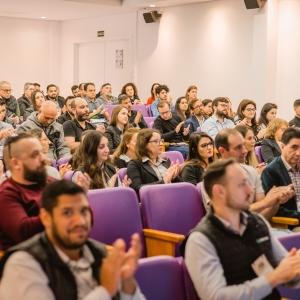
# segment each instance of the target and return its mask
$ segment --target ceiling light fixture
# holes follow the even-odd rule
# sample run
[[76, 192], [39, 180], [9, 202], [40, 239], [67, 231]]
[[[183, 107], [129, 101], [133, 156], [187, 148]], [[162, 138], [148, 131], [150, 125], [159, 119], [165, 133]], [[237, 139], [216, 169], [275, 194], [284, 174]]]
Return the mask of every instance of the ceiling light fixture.
[[46, 19], [46, 17], [44, 16], [42, 16], [41, 19]]

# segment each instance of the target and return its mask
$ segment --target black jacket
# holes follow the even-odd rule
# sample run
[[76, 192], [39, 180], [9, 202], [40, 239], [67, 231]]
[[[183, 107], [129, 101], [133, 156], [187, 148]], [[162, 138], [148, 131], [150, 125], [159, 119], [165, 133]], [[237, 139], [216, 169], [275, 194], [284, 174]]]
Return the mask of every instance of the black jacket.
[[[57, 101], [60, 108], [62, 109], [65, 103], [65, 102], [64, 98], [59, 96], [56, 100]], [[52, 98], [51, 100], [47, 94], [45, 97], [46, 102], [47, 101], [53, 101]]]
[[109, 144], [110, 154], [113, 154], [119, 145], [121, 141], [121, 135], [124, 133], [116, 126], [108, 126], [106, 129], [106, 130], [105, 134], [108, 140]]
[[[139, 160], [131, 160], [128, 164], [127, 168], [127, 172], [128, 178], [130, 178], [132, 182], [130, 186], [131, 187], [139, 194], [139, 191], [142, 186], [149, 184], [164, 184], [164, 180], [159, 180], [155, 172], [152, 168], [148, 163], [149, 162], [143, 162]], [[163, 165], [167, 170], [170, 166], [170, 161], [169, 159], [162, 162]], [[178, 176], [171, 182], [182, 182], [182, 179]]]
[[134, 120], [137, 114], [137, 111], [133, 110], [131, 112], [131, 116], [128, 115], [128, 118], [129, 124], [133, 126], [133, 127], [137, 127], [137, 124], [141, 129], [146, 128], [148, 128], [148, 126], [143, 117], [143, 115], [141, 118], [139, 123], [138, 124], [134, 123]]
[[294, 118], [295, 119], [293, 119], [289, 122], [289, 126], [291, 127], [295, 125], [296, 127], [300, 127], [300, 117], [299, 119], [296, 115]]
[[195, 185], [202, 181], [202, 175], [204, 174], [205, 170], [201, 166], [193, 164], [187, 164], [182, 170], [180, 175], [183, 181], [191, 183]]
[[274, 139], [269, 139], [267, 138], [262, 140], [261, 145], [262, 154], [263, 158], [266, 163], [270, 163], [275, 157], [281, 156], [281, 150], [278, 144]]
[[72, 120], [72, 119], [69, 113], [67, 112], [64, 113], [60, 116], [57, 118], [57, 122], [63, 125], [66, 121]]
[[30, 100], [24, 95], [26, 94], [24, 94], [18, 99], [17, 100], [19, 105], [20, 113], [21, 116], [24, 116], [25, 110], [31, 106]]
[[117, 168], [121, 169], [122, 168], [127, 168], [128, 163], [124, 160], [119, 158], [115, 158], [114, 160], [114, 164]]

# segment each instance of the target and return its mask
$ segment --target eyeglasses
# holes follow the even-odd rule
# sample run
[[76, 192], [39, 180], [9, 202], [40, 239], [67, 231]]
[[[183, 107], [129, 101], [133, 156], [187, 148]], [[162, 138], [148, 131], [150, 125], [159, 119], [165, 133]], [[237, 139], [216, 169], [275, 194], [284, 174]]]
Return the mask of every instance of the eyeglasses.
[[220, 104], [220, 107], [221, 105], [224, 109], [225, 108], [229, 109], [231, 107], [228, 105], [224, 104]]
[[160, 116], [167, 115], [171, 113], [171, 111], [167, 111], [165, 112], [160, 112], [159, 114]]
[[200, 109], [200, 108], [204, 106], [202, 105], [197, 105], [199, 106], [196, 106], [192, 109], [196, 110], [194, 109]]
[[163, 144], [164, 143], [164, 139], [159, 139], [161, 140], [157, 140], [149, 141], [149, 143], [153, 142], [157, 144], [158, 146], [161, 142]]
[[212, 141], [208, 143], [201, 144], [200, 147], [204, 149], [208, 147], [208, 146], [212, 146], [213, 147], [214, 146], [214, 142]]
[[250, 108], [244, 109], [248, 112], [252, 112], [251, 111], [255, 112], [256, 110], [256, 108], [250, 109], [252, 108]]
[[14, 91], [11, 89], [8, 90], [0, 89], [3, 91], [7, 93]]

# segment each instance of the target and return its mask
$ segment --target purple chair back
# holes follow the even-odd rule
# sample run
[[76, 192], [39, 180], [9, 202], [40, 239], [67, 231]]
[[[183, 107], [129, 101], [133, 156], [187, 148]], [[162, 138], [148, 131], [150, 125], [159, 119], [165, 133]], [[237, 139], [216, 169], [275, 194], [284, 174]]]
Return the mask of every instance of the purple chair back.
[[168, 256], [155, 256], [157, 257], [145, 258], [139, 260], [139, 266], [135, 275], [135, 277], [139, 285], [142, 292], [145, 296], [147, 300], [163, 300], [186, 299], [184, 283], [183, 276], [183, 272], [181, 264], [183, 257], [175, 258]]
[[197, 132], [201, 132], [201, 127], [197, 127], [197, 131], [196, 129]]
[[258, 157], [259, 163], [263, 163], [264, 162], [262, 154], [261, 146], [256, 146], [254, 150], [255, 153]]
[[156, 118], [154, 117], [144, 117], [144, 119], [148, 126], [148, 128], [150, 124], [152, 121], [153, 123]]
[[143, 117], [149, 117], [148, 111], [145, 105], [143, 104], [139, 104], [137, 105], [132, 105], [132, 109], [137, 111], [140, 110], [141, 110]]
[[74, 173], [74, 171], [67, 171], [64, 176], [64, 179], [67, 180], [72, 180], [72, 177]]
[[60, 165], [68, 163], [72, 156], [67, 156], [60, 158], [57, 162], [57, 167], [59, 168]]
[[164, 157], [168, 158], [170, 161], [176, 163], [176, 160], [180, 161], [179, 162], [179, 164], [183, 164], [184, 162], [184, 158], [182, 154], [178, 151], [169, 151], [165, 152], [162, 152], [161, 156]]
[[149, 128], [153, 129], [154, 127], [154, 122], [150, 122], [148, 126]]
[[123, 181], [124, 178], [127, 173], [127, 168], [121, 168], [119, 171], [119, 175], [120, 181]]
[[105, 105], [105, 109], [106, 107], [109, 114], [109, 119], [111, 119], [112, 112], [113, 110], [117, 105]]
[[90, 233], [90, 237], [105, 244], [112, 245], [116, 239], [121, 238], [125, 240], [128, 249], [132, 234], [137, 233], [141, 236], [143, 247], [142, 257], [146, 257], [145, 245], [143, 237], [143, 230], [139, 204], [136, 193], [132, 188], [118, 187], [116, 188], [112, 188], [93, 190], [88, 191], [88, 199], [93, 212], [94, 219], [94, 223]]
[[147, 105], [149, 106], [146, 106], [148, 113], [149, 117], [153, 117], [151, 107], [151, 105]]
[[58, 167], [57, 168], [57, 163], [54, 159], [50, 158], [49, 159], [50, 161], [52, 166], [57, 169]]

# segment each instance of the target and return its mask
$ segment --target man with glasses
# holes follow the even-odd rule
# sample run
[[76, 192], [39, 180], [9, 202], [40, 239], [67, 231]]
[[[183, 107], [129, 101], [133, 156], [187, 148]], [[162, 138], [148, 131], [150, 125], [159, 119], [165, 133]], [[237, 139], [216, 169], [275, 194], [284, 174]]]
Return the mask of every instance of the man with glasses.
[[233, 122], [228, 118], [229, 102], [225, 97], [219, 97], [215, 99], [214, 99], [212, 103], [213, 110], [213, 114], [210, 118], [205, 121], [203, 125], [201, 130], [206, 133], [210, 135], [214, 140], [218, 133], [218, 132], [225, 128], [234, 128], [235, 126]]
[[166, 147], [166, 151], [178, 151], [182, 153], [185, 160], [188, 154], [188, 146], [184, 141], [189, 140], [189, 134], [190, 124], [185, 129], [183, 126], [184, 123], [178, 115], [172, 115], [170, 103], [167, 101], [163, 100], [158, 103], [157, 107], [159, 115], [154, 122], [154, 128], [158, 130], [161, 134], [165, 142], [170, 142], [170, 145]]
[[174, 112], [175, 108], [172, 102], [172, 98], [168, 95], [169, 91], [169, 90], [168, 86], [164, 85], [158, 85], [160, 86], [156, 87], [155, 91], [157, 99], [157, 100], [152, 103], [150, 108], [152, 112], [152, 116], [155, 117], [159, 116], [158, 107], [157, 107], [160, 101], [168, 101], [168, 102], [170, 105], [171, 111]]
[[190, 102], [190, 109], [192, 113], [193, 113], [191, 117], [185, 121], [184, 125], [185, 129], [189, 124], [190, 126], [190, 134], [192, 134], [194, 132], [196, 132], [198, 127], [202, 128], [203, 123], [206, 119], [203, 115], [203, 109], [202, 111], [203, 106], [202, 101], [201, 99], [196, 99], [191, 101]]
[[24, 116], [24, 113], [27, 108], [31, 107], [31, 95], [35, 88], [33, 83], [28, 82], [24, 84], [24, 94], [17, 100], [19, 105], [20, 111], [20, 116]]
[[65, 108], [64, 106], [65, 113], [64, 113], [60, 116], [57, 118], [57, 122], [63, 125], [65, 122], [70, 120], [74, 119], [74, 114], [71, 108], [71, 102], [76, 98], [73, 96], [68, 96], [65, 101]]

